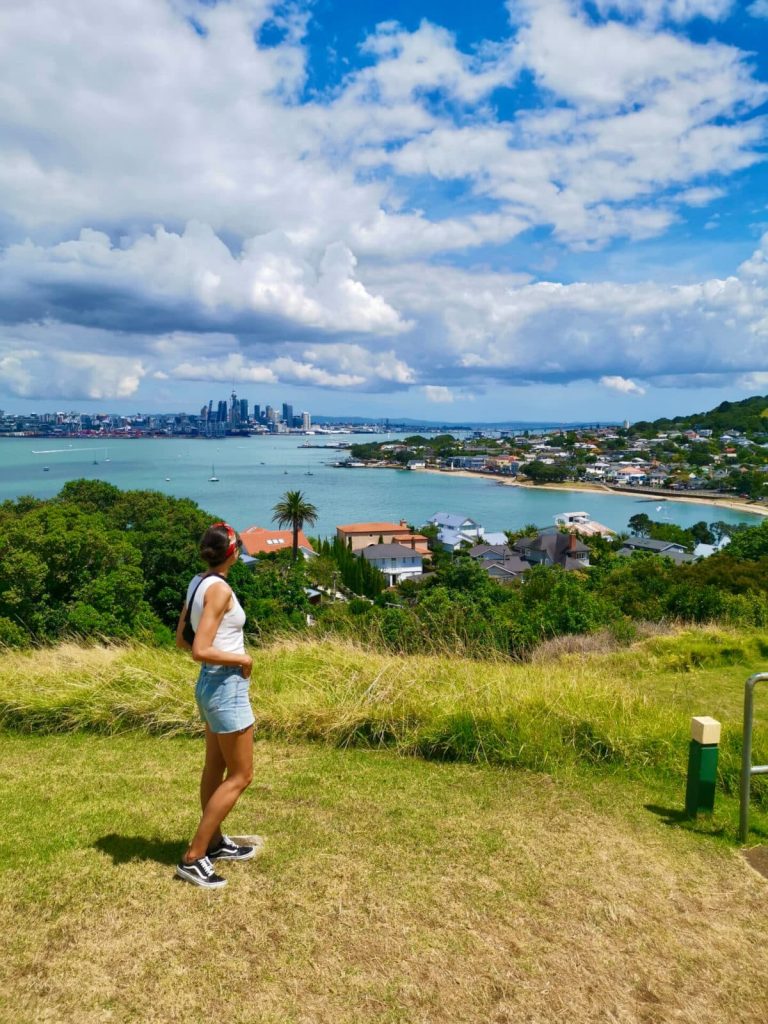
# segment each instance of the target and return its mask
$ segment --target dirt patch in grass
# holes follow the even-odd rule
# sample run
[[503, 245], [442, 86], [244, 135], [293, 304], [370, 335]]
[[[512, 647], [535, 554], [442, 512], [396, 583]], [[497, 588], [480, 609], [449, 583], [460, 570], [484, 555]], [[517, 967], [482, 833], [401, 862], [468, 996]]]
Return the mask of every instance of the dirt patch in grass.
[[748, 864], [756, 871], [765, 878], [768, 879], [768, 846], [759, 846], [748, 849], [744, 851], [744, 857]]
[[9, 813], [0, 838], [0, 973], [0, 1019], [18, 1022], [186, 1022], [221, 1019], [243, 1024], [377, 1024], [381, 1022], [531, 1024], [606, 1022], [763, 1022], [768, 989], [761, 942], [768, 924], [764, 884], [722, 841], [671, 826], [642, 807], [669, 798], [615, 778], [594, 784], [464, 764], [433, 764], [382, 753], [260, 742], [256, 748], [256, 779], [229, 823], [231, 833], [264, 835], [266, 848], [256, 861], [223, 866], [229, 886], [209, 894], [172, 879], [174, 863], [192, 826], [201, 744], [195, 740], [81, 736], [0, 738], [0, 800]]

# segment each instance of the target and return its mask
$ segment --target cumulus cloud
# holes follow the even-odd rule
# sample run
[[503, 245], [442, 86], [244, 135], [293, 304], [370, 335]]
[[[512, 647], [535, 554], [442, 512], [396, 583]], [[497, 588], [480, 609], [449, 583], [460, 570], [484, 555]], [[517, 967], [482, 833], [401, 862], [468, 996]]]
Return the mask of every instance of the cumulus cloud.
[[649, 385], [673, 376], [679, 385], [699, 386], [705, 379], [735, 380], [743, 375], [768, 369], [768, 234], [759, 247], [731, 276], [681, 286], [652, 282], [625, 284], [609, 281], [590, 283], [526, 282], [499, 274], [421, 267], [380, 269], [375, 276], [376, 286], [390, 302], [411, 315], [422, 326], [406, 339], [413, 351], [411, 362], [422, 377], [449, 387], [458, 384], [543, 381], [562, 382], [584, 378], [634, 381], [637, 377]]
[[[129, 316], [124, 303], [131, 297], [148, 319], [153, 308], [185, 320], [191, 302], [196, 306], [201, 326], [226, 325], [228, 320], [240, 322], [249, 316], [273, 318], [293, 325], [338, 333], [348, 331], [383, 334], [405, 330], [407, 324], [378, 296], [370, 294], [355, 276], [356, 258], [340, 241], [327, 246], [315, 262], [308, 260], [282, 232], [248, 239], [235, 256], [209, 226], [193, 221], [179, 234], [158, 227], [152, 235], [145, 234], [115, 246], [106, 233], [83, 228], [76, 239], [42, 247], [28, 242], [9, 246], [0, 258], [0, 300], [18, 316], [26, 310], [71, 320], [115, 317], [123, 322]], [[98, 300], [97, 308], [89, 312], [85, 306]]]
[[142, 360], [128, 356], [62, 350], [45, 344], [38, 348], [26, 347], [26, 340], [10, 336], [0, 341], [0, 378], [7, 393], [15, 396], [32, 399], [51, 398], [92, 400], [129, 398], [135, 395], [147, 371]]
[[764, 18], [768, 18], [768, 0], [755, 0], [748, 6], [747, 11], [752, 17], [760, 19]]
[[454, 394], [450, 389], [444, 386], [426, 385], [422, 389], [422, 391], [428, 401], [434, 403], [452, 403], [454, 400]]
[[620, 376], [604, 376], [600, 378], [599, 383], [606, 388], [617, 391], [623, 394], [634, 395], [645, 395], [645, 389], [633, 381]]
[[697, 17], [701, 17], [715, 21], [725, 18], [734, 6], [734, 0], [597, 0], [597, 8], [603, 14], [617, 13], [627, 17], [641, 19], [655, 26], [665, 20], [677, 23], [685, 23]]
[[[450, 31], [425, 21], [412, 31], [392, 21], [378, 26], [363, 43], [364, 61], [326, 92], [308, 94], [307, 7], [279, 8], [271, 0], [177, 1], [9, 0], [0, 7], [1, 194], [0, 307], [0, 384], [8, 394], [103, 398], [141, 395], [143, 381], [240, 381], [377, 392], [413, 388], [433, 403], [501, 382], [592, 380], [629, 395], [671, 380], [749, 379], [768, 370], [766, 242], [732, 275], [693, 284], [543, 281], [508, 271], [510, 255], [536, 232], [557, 249], [587, 251], [628, 239], [648, 239], [728, 193], [728, 176], [760, 160], [766, 125], [755, 112], [768, 96], [746, 53], [716, 41], [696, 42], [678, 29], [692, 17], [723, 18], [731, 7], [725, 0], [535, 0], [511, 3], [508, 36], [465, 52]], [[513, 88], [523, 75], [534, 99], [500, 117], [494, 109], [496, 90]], [[259, 43], [261, 29], [277, 21], [281, 36], [275, 45]], [[485, 262], [482, 269], [458, 266], [474, 249]], [[764, 0], [749, 9], [760, 17]]]

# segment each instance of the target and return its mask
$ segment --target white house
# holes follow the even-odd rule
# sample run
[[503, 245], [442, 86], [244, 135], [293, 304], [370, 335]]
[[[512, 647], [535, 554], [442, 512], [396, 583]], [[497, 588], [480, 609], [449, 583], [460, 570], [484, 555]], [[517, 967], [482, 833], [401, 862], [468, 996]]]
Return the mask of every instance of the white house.
[[370, 564], [383, 573], [389, 586], [394, 586], [404, 579], [422, 575], [423, 560], [421, 554], [413, 548], [397, 543], [372, 544], [361, 550], [360, 555]]
[[476, 544], [484, 535], [484, 530], [482, 526], [471, 518], [445, 512], [437, 512], [427, 522], [438, 527], [438, 539], [445, 550], [454, 551], [459, 549], [463, 543]]

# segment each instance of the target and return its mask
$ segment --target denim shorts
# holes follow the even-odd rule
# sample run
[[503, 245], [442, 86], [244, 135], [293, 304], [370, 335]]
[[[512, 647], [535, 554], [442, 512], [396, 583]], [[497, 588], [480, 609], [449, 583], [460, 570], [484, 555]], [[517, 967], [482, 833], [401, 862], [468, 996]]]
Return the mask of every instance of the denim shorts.
[[240, 731], [254, 724], [255, 719], [249, 700], [249, 679], [245, 679], [240, 670], [224, 665], [203, 665], [196, 685], [195, 696], [200, 715], [213, 733], [230, 733]]

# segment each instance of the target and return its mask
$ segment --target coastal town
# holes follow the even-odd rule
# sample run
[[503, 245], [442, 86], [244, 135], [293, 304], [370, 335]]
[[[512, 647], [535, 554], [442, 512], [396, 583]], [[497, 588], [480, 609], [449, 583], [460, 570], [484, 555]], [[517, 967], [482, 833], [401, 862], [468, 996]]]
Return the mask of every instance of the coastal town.
[[715, 498], [726, 495], [763, 503], [768, 483], [768, 431], [692, 426], [682, 429], [657, 429], [651, 424], [624, 425], [620, 427], [593, 427], [517, 433], [477, 430], [464, 440], [447, 433], [433, 437], [415, 435], [396, 442], [386, 441], [352, 445], [348, 459], [338, 464], [346, 468], [374, 467], [481, 474], [498, 479], [499, 483], [571, 484], [654, 494]]

